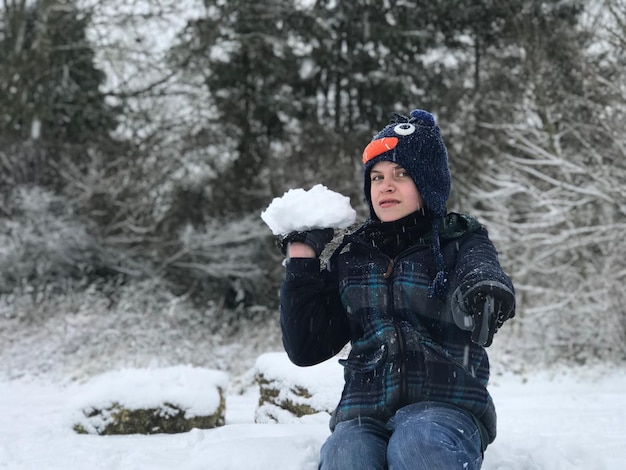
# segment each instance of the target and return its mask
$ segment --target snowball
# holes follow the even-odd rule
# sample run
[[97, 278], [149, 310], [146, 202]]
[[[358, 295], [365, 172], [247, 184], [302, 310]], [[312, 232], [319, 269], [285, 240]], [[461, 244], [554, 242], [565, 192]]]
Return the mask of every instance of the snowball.
[[348, 197], [333, 191], [318, 183], [308, 191], [301, 189], [292, 189], [283, 194], [281, 198], [274, 198], [267, 208], [261, 213], [261, 217], [271, 230], [274, 235], [284, 235], [294, 231], [304, 231], [316, 228], [345, 228], [353, 224], [356, 218], [356, 211], [352, 208]]

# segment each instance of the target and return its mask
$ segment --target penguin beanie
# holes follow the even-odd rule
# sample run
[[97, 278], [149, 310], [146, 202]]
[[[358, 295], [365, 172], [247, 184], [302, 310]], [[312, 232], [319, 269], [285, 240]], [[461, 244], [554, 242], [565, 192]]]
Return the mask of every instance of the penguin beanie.
[[423, 110], [417, 109], [412, 111], [408, 117], [394, 112], [391, 122], [378, 133], [364, 150], [362, 159], [365, 166], [365, 175], [364, 188], [365, 196], [370, 206], [371, 216], [375, 216], [371, 207], [370, 184], [370, 170], [378, 161], [392, 161], [404, 168], [412, 178], [428, 209], [437, 217], [444, 217], [446, 213], [446, 204], [450, 194], [451, 184], [451, 178], [448, 163], [448, 154], [439, 129], [432, 114]]

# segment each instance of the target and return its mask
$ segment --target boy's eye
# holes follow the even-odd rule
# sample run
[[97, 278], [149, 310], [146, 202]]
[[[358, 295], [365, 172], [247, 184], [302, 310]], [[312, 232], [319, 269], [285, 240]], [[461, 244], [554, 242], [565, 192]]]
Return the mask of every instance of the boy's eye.
[[403, 169], [397, 169], [395, 172], [395, 176], [398, 177], [404, 177], [408, 176], [407, 171]]
[[380, 175], [372, 175], [371, 180], [372, 181], [378, 181], [382, 180], [382, 176]]

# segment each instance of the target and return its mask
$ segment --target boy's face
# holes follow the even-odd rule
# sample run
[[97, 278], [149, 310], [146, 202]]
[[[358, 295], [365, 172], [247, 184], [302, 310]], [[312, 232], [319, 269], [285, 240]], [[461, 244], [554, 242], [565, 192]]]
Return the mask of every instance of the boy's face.
[[377, 217], [383, 222], [389, 222], [397, 220], [423, 208], [423, 200], [413, 180], [403, 168], [394, 162], [386, 161], [380, 161], [373, 166], [370, 175], [371, 184], [370, 191], [370, 196], [373, 209]]

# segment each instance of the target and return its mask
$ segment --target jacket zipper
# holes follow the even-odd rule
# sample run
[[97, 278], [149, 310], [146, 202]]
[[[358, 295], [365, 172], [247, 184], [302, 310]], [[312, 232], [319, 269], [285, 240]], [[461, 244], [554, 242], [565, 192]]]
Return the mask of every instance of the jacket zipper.
[[403, 406], [408, 400], [408, 385], [406, 375], [406, 367], [405, 348], [403, 336], [401, 331], [400, 326], [394, 323], [394, 327], [396, 331], [397, 338], [399, 350], [399, 362], [400, 386], [400, 390], [399, 407]]
[[384, 278], [387, 279], [392, 275], [396, 262], [398, 259], [407, 255], [413, 251], [417, 250], [419, 247], [414, 245], [406, 249], [395, 257], [396, 258], [390, 258], [390, 262], [385, 273], [383, 275]]
[[395, 257], [394, 259], [391, 259], [391, 260], [386, 271], [383, 275], [384, 279], [388, 279], [391, 275], [393, 271], [395, 261]]
[[[399, 368], [398, 372], [400, 376], [400, 389], [399, 406], [404, 406], [408, 399], [408, 385], [406, 376], [405, 351], [405, 347], [403, 335], [400, 327], [394, 320], [394, 327], [398, 343], [398, 352]], [[391, 277], [396, 260], [398, 257], [391, 259], [386, 272], [383, 275], [384, 279], [388, 279]], [[390, 311], [393, 312], [395, 306], [393, 303], [393, 295], [392, 284], [390, 284], [388, 288], [390, 292], [389, 298], [391, 302], [391, 307]]]

